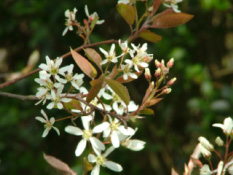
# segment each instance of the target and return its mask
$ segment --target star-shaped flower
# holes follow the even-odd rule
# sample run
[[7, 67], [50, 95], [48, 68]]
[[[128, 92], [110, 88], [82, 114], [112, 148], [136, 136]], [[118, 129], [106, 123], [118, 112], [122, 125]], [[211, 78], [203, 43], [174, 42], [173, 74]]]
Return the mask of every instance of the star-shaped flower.
[[75, 21], [75, 17], [77, 10], [75, 7], [73, 10], [73, 12], [67, 9], [65, 12], [65, 17], [67, 18], [66, 20], [66, 24], [65, 22], [66, 27], [63, 32], [62, 35], [64, 36], [67, 32], [68, 30], [72, 31], [73, 29], [73, 24]]
[[117, 172], [121, 172], [123, 169], [121, 165], [112, 161], [106, 159], [106, 158], [115, 148], [113, 147], [111, 147], [103, 154], [102, 155], [100, 150], [95, 150], [96, 156], [92, 154], [89, 154], [88, 156], [88, 160], [90, 163], [94, 163], [96, 164], [92, 170], [91, 175], [99, 175], [100, 171], [100, 166], [106, 167], [112, 170], [113, 171]]
[[52, 116], [49, 120], [47, 114], [42, 110], [41, 109], [41, 113], [44, 117], [44, 118], [39, 116], [38, 115], [35, 119], [43, 123], [45, 123], [44, 128], [45, 126], [45, 129], [42, 135], [42, 137], [46, 137], [51, 129], [53, 129], [58, 133], [56, 134], [60, 135], [59, 129], [53, 126], [55, 122], [55, 118], [53, 117]]
[[212, 125], [215, 127], [217, 127], [221, 128], [226, 135], [230, 135], [232, 133], [233, 125], [233, 121], [231, 117], [226, 118], [224, 119], [224, 123], [222, 124], [218, 123]]
[[[86, 4], [85, 6], [85, 12], [87, 16], [89, 21], [91, 22], [96, 18], [100, 19], [99, 18], [99, 17], [97, 13], [98, 12], [95, 12], [91, 14], [89, 14], [88, 8]], [[104, 20], [99, 20], [95, 23], [99, 25], [104, 23]]]

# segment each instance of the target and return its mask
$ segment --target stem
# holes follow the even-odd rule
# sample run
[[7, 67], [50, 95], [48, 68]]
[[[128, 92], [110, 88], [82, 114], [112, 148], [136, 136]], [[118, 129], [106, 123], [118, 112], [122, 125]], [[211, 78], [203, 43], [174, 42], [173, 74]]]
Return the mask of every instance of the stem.
[[[8, 81], [4, 83], [0, 84], [0, 89], [4, 88], [13, 84], [23, 79], [40, 71], [42, 69], [38, 68], [24, 75], [12, 80]], [[117, 45], [118, 41], [116, 40], [106, 40], [108, 41], [103, 41], [91, 44], [87, 44], [79, 47], [73, 50], [77, 52], [83, 49], [83, 48], [92, 47], [104, 44], [111, 43], [116, 43]], [[59, 57], [65, 58], [71, 55], [71, 52], [69, 52], [65, 54]]]
[[37, 97], [33, 95], [29, 95], [27, 96], [15, 94], [4, 92], [0, 92], [0, 96], [3, 96], [17, 99], [25, 101], [26, 100], [39, 100], [39, 98], [37, 98]]

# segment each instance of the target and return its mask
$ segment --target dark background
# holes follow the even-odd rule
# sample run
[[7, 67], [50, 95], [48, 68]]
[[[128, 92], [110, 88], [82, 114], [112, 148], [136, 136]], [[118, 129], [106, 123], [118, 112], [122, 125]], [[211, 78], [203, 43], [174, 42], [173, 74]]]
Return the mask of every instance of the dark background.
[[[145, 149], [140, 152], [134, 152], [121, 148], [111, 154], [110, 159], [120, 163], [125, 170], [120, 173], [115, 173], [106, 169], [101, 168], [101, 174], [108, 175], [112, 174], [149, 175], [168, 175], [173, 167], [182, 173], [184, 163], [189, 161], [189, 157], [198, 141], [198, 136], [205, 136], [213, 143], [216, 136], [221, 135], [220, 129], [214, 129], [211, 123], [222, 122], [224, 118], [233, 115], [233, 7], [229, 0], [187, 0], [179, 5], [181, 11], [195, 15], [193, 19], [185, 25], [169, 29], [157, 29], [152, 31], [163, 36], [163, 40], [155, 44], [149, 43], [148, 53], [153, 53], [155, 59], [168, 61], [173, 56], [176, 63], [169, 73], [171, 77], [177, 77], [177, 81], [173, 87], [171, 94], [167, 95], [165, 99], [153, 108], [155, 112], [155, 116], [149, 116], [144, 119], [132, 124], [139, 128], [135, 138], [147, 141]], [[65, 27], [64, 11], [76, 7], [78, 11], [76, 16], [80, 22], [85, 17], [84, 5], [88, 4], [90, 13], [97, 11], [101, 19], [105, 19], [105, 24], [96, 27], [90, 41], [95, 42], [111, 39], [126, 38], [130, 32], [128, 26], [116, 11], [116, 1], [102, 0], [71, 0], [67, 1], [43, 0], [1, 0], [0, 8], [0, 83], [4, 82], [6, 73], [18, 72], [24, 68], [30, 55], [34, 50], [38, 50], [40, 54], [40, 59], [38, 63], [45, 62], [45, 56], [49, 55], [52, 59], [69, 51], [69, 47], [76, 48], [82, 44], [82, 40], [73, 32], [68, 32], [63, 38], [62, 33]], [[53, 130], [45, 139], [41, 138], [43, 130], [42, 124], [35, 120], [35, 116], [40, 115], [41, 106], [35, 106], [34, 102], [0, 97], [0, 174], [29, 174], [33, 175], [46, 174], [58, 174], [43, 160], [43, 152], [57, 157], [66, 162], [75, 170], [80, 173], [82, 157], [75, 157], [74, 151], [79, 138], [66, 134], [63, 129], [70, 121], [55, 124], [62, 131], [59, 138]], [[39, 75], [36, 74], [0, 91], [27, 95], [36, 93], [37, 84], [33, 80]], [[147, 82], [141, 77], [134, 83], [129, 84], [129, 88], [134, 100], [139, 104], [147, 87]], [[59, 111], [49, 111], [43, 106], [49, 116], [61, 117], [63, 113]], [[144, 43], [145, 41], [138, 39], [134, 43]], [[70, 56], [66, 62], [73, 62]], [[155, 68], [152, 62], [151, 69]], [[162, 6], [159, 10], [166, 9]]]

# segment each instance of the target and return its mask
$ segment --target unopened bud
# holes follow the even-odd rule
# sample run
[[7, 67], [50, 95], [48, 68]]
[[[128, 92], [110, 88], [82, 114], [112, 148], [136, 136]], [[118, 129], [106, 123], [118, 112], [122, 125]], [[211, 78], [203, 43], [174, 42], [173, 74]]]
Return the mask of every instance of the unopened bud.
[[160, 66], [162, 67], [166, 67], [164, 65], [164, 60], [162, 59]]
[[202, 146], [204, 147], [209, 151], [213, 151], [214, 149], [213, 145], [204, 137], [200, 136], [198, 139]]
[[157, 78], [161, 76], [161, 69], [159, 67], [155, 72], [155, 77], [157, 77]]
[[203, 157], [208, 158], [211, 156], [211, 152], [204, 147], [201, 143], [199, 143], [199, 147], [201, 152], [203, 156]]
[[173, 90], [171, 88], [167, 88], [163, 90], [162, 93], [164, 94], [168, 94]]
[[219, 146], [223, 146], [224, 145], [224, 141], [218, 136], [215, 140], [216, 144]]
[[151, 79], [151, 75], [150, 70], [149, 68], [145, 68], [145, 74], [144, 74], [146, 79], [149, 80]]
[[158, 69], [160, 67], [160, 63], [156, 58], [155, 60], [155, 65]]
[[174, 63], [174, 58], [171, 58], [167, 63], [167, 67], [169, 68], [173, 67]]
[[220, 175], [225, 174], [224, 171], [226, 170], [223, 170], [224, 162], [222, 161], [220, 161], [217, 168], [217, 175]]
[[172, 79], [168, 81], [167, 85], [171, 86], [172, 85], [173, 85], [176, 80], [176, 77], [172, 78]]

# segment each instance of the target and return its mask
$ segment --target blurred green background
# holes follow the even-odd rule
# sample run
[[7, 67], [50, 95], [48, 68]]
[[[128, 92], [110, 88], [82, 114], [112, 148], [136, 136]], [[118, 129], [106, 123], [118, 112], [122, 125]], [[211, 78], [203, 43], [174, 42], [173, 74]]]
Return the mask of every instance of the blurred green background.
[[[107, 175], [113, 174], [148, 175], [169, 175], [172, 166], [182, 173], [184, 163], [188, 161], [199, 136], [205, 136], [213, 143], [216, 136], [221, 133], [219, 129], [213, 129], [212, 123], [222, 123], [224, 118], [233, 114], [233, 6], [230, 0], [186, 0], [179, 5], [181, 11], [195, 15], [191, 21], [184, 25], [170, 29], [158, 29], [153, 31], [163, 36], [162, 41], [154, 44], [149, 43], [148, 53], [153, 53], [155, 59], [168, 61], [173, 56], [176, 63], [170, 72], [170, 77], [177, 76], [177, 81], [173, 87], [171, 94], [167, 95], [165, 99], [153, 108], [155, 112], [155, 116], [149, 116], [142, 120], [131, 125], [139, 128], [135, 138], [147, 141], [145, 149], [140, 152], [134, 152], [121, 148], [111, 154], [110, 159], [120, 163], [125, 170], [119, 174], [102, 168], [100, 174]], [[127, 25], [117, 12], [115, 8], [117, 1], [103, 0], [68, 0], [64, 1], [46, 0], [0, 0], [0, 83], [4, 82], [9, 73], [20, 71], [27, 65], [27, 61], [33, 50], [38, 50], [40, 54], [40, 59], [38, 64], [45, 61], [45, 56], [49, 55], [52, 59], [69, 51], [69, 47], [75, 48], [82, 44], [82, 40], [73, 32], [68, 32], [63, 38], [62, 33], [65, 27], [64, 10], [78, 8], [77, 18], [80, 22], [85, 17], [84, 5], [88, 4], [90, 12], [97, 11], [101, 19], [105, 19], [105, 23], [95, 28], [91, 41], [95, 42], [110, 39], [126, 38], [130, 31]], [[83, 157], [74, 157], [74, 151], [79, 138], [64, 133], [64, 128], [70, 121], [55, 125], [62, 131], [59, 138], [53, 130], [45, 139], [41, 138], [43, 127], [39, 122], [35, 120], [35, 116], [40, 115], [41, 106], [35, 106], [33, 102], [0, 97], [0, 173], [9, 175], [22, 174], [38, 175], [45, 174], [59, 174], [50, 167], [43, 159], [43, 152], [56, 157], [67, 163], [79, 173], [82, 168], [81, 164]], [[36, 93], [37, 84], [33, 81], [37, 74], [6, 88], [0, 90], [2, 91], [27, 95]], [[128, 85], [135, 102], [140, 103], [147, 84], [143, 77]], [[62, 111], [49, 111], [44, 108], [49, 116], [62, 117]], [[134, 43], [144, 43], [145, 41], [138, 39]], [[67, 63], [73, 60], [68, 58]], [[151, 69], [155, 68], [152, 62]]]

